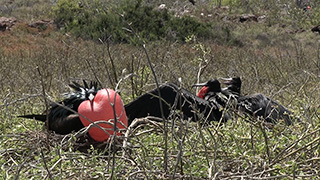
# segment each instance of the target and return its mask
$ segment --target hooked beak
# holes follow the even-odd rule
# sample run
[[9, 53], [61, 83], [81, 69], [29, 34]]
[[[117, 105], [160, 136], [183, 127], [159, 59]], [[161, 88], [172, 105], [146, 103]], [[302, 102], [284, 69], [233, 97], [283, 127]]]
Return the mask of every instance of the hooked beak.
[[205, 83], [200, 83], [192, 85], [192, 87], [200, 87], [207, 86], [208, 85], [206, 81]]
[[93, 106], [93, 101], [95, 96], [91, 93], [90, 93], [88, 97], [88, 98], [90, 102], [92, 112], [94, 107]]
[[92, 102], [95, 96], [91, 93], [90, 93], [88, 98], [90, 101], [91, 102]]
[[232, 80], [234, 79], [230, 78], [218, 78], [222, 80], [223, 80], [223, 84], [227, 85], [231, 85], [232, 84]]

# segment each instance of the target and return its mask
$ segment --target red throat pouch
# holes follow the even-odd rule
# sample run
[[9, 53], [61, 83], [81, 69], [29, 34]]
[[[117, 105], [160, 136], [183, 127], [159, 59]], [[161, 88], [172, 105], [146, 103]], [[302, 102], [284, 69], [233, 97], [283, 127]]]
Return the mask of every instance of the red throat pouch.
[[[94, 122], [99, 121], [103, 122], [98, 124], [101, 127], [106, 129], [104, 131], [98, 127], [93, 127], [89, 130], [89, 134], [94, 140], [99, 142], [108, 140], [109, 136], [113, 136], [114, 130], [113, 132], [114, 127], [112, 124], [104, 123], [105, 122], [114, 123], [114, 119], [116, 115], [117, 121], [117, 125], [116, 125], [119, 130], [124, 130], [128, 127], [128, 122], [124, 107], [123, 108], [123, 103], [119, 95], [114, 91], [110, 89], [101, 89], [96, 95], [92, 103], [88, 100], [81, 103], [78, 109], [78, 112]], [[91, 124], [91, 122], [81, 116], [80, 115], [80, 119], [85, 127]], [[121, 136], [121, 134], [118, 130], [116, 133], [117, 136]], [[114, 104], [114, 107], [111, 105]]]
[[205, 86], [201, 88], [198, 93], [197, 96], [203, 99], [204, 99], [205, 96], [209, 90], [209, 88]]

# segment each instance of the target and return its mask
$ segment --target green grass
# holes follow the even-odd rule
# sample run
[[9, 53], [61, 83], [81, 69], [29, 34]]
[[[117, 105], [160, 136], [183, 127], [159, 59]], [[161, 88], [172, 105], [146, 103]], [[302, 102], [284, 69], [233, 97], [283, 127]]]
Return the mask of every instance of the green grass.
[[[290, 25], [283, 27], [278, 24], [270, 26], [270, 23], [241, 23], [217, 21], [215, 27], [218, 31], [216, 35], [232, 41], [204, 40], [189, 38], [188, 43], [178, 43], [167, 41], [157, 41], [146, 44], [152, 64], [160, 83], [171, 82], [178, 83], [178, 78], [182, 78], [182, 86], [190, 91], [195, 92], [190, 86], [196, 82], [200, 63], [205, 67], [200, 76], [200, 82], [212, 78], [234, 76], [241, 76], [243, 80], [242, 94], [261, 92], [273, 98], [293, 110], [302, 122], [296, 122], [291, 126], [286, 126], [281, 122], [271, 128], [258, 121], [253, 122], [238, 115], [228, 122], [219, 127], [215, 124], [203, 127], [199, 123], [183, 121], [178, 117], [169, 120], [169, 127], [167, 135], [168, 148], [165, 148], [165, 139], [161, 124], [149, 124], [130, 133], [130, 146], [125, 149], [120, 149], [116, 152], [113, 165], [113, 154], [110, 149], [89, 148], [89, 152], [85, 153], [76, 149], [81, 145], [71, 137], [66, 144], [62, 136], [49, 134], [42, 129], [42, 124], [34, 121], [17, 118], [18, 115], [43, 112], [45, 108], [41, 91], [44, 88], [48, 98], [55, 101], [61, 100], [61, 94], [69, 91], [67, 84], [74, 80], [99, 80], [104, 87], [115, 88], [116, 74], [118, 80], [131, 73], [137, 74], [133, 78], [123, 79], [119, 87], [123, 101], [127, 103], [146, 91], [155, 87], [155, 83], [146, 59], [146, 55], [140, 46], [110, 43], [110, 53], [116, 69], [112, 68], [107, 45], [79, 39], [53, 31], [45, 35], [18, 28], [0, 35], [1, 40], [0, 51], [0, 165], [0, 179], [84, 179], [110, 179], [113, 170], [113, 179], [161, 179], [180, 178], [191, 179], [207, 179], [215, 177], [219, 179], [261, 178], [265, 177], [277, 179], [318, 179], [320, 166], [319, 132], [320, 122], [320, 86], [319, 36], [308, 31], [297, 33], [287, 33], [293, 29]], [[168, 154], [167, 169], [165, 169], [164, 152]], [[234, 46], [233, 39], [241, 42], [243, 46]], [[33, 11], [24, 17], [34, 16]], [[194, 14], [200, 10], [195, 7]], [[41, 80], [45, 82], [43, 88]], [[19, 14], [15, 11], [10, 14]]]

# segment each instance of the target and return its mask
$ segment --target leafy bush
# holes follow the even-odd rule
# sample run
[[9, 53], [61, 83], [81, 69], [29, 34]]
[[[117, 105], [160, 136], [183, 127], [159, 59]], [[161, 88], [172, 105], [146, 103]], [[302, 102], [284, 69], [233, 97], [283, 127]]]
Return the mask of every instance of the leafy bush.
[[193, 18], [189, 16], [184, 16], [180, 18], [175, 18], [169, 23], [171, 23], [170, 26], [171, 27], [173, 31], [177, 33], [177, 37], [181, 40], [183, 40], [187, 37], [191, 35], [194, 35], [198, 37], [202, 37], [203, 38], [212, 36], [210, 29], [211, 29], [211, 24], [200, 23], [196, 20]]
[[115, 34], [109, 34], [109, 35], [114, 35], [114, 38], [118, 38], [119, 32], [115, 31], [114, 27], [119, 27], [118, 23], [120, 19], [114, 15], [110, 13], [105, 12], [102, 8], [103, 6], [102, 2], [98, 1], [92, 1], [88, 2], [82, 1], [82, 2], [75, 0], [60, 0], [57, 4], [53, 9], [55, 19], [55, 23], [57, 24], [59, 28], [63, 28], [64, 31], [73, 33], [76, 36], [81, 37], [87, 39], [94, 39], [103, 38], [102, 35], [105, 34], [107, 35], [106, 32], [112, 32]]
[[174, 16], [165, 9], [161, 10], [156, 9], [150, 6], [144, 5], [141, 0], [133, 1], [126, 0], [121, 2], [119, 6], [115, 7], [110, 7], [110, 5], [98, 0], [93, 1], [83, 0], [80, 2], [76, 0], [59, 0], [57, 4], [53, 9], [55, 20], [59, 28], [63, 28], [67, 32], [71, 32], [73, 35], [87, 39], [105, 39], [110, 36], [117, 42], [124, 42], [137, 43], [137, 37], [129, 31], [133, 30], [142, 40], [149, 41], [162, 39], [183, 40], [189, 35], [194, 35], [200, 37], [209, 37], [211, 33], [210, 29], [211, 25], [209, 24], [199, 22], [194, 18], [186, 16], [180, 18]]

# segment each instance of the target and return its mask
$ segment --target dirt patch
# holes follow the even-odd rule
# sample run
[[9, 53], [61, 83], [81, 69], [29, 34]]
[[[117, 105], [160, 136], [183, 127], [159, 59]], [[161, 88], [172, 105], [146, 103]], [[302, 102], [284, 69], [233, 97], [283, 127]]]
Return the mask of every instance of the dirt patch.
[[26, 52], [36, 51], [41, 48], [41, 44], [50, 42], [54, 44], [60, 43], [58, 39], [52, 38], [47, 38], [53, 33], [58, 33], [56, 28], [52, 20], [38, 20], [31, 23], [24, 22], [16, 19], [12, 17], [6, 18], [8, 17], [0, 17], [0, 51], [6, 55]]
[[0, 17], [0, 31], [5, 32], [3, 31], [8, 31], [12, 30], [12, 29], [15, 25], [20, 24], [20, 25], [32, 28], [34, 28], [41, 32], [41, 31], [45, 31], [48, 27], [55, 27], [53, 20], [47, 19], [37, 20], [33, 22], [29, 23], [24, 22], [13, 17]]

